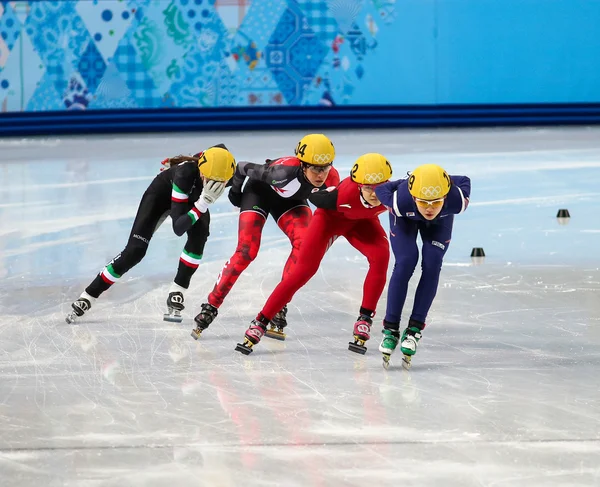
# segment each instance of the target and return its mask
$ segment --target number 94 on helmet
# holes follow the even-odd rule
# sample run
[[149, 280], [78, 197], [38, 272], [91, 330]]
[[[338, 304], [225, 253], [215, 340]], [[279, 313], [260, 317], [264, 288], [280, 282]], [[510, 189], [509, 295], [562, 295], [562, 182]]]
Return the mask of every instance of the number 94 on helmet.
[[314, 166], [324, 166], [331, 165], [335, 158], [335, 149], [330, 139], [322, 134], [308, 134], [299, 141], [295, 151], [296, 157], [301, 161], [306, 164]]

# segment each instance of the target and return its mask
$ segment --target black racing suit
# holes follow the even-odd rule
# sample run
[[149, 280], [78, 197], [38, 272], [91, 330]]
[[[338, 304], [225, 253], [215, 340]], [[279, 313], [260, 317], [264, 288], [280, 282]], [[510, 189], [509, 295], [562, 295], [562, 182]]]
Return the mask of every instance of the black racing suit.
[[198, 166], [193, 160], [176, 165], [165, 170], [156, 176], [143, 195], [126, 245], [122, 252], [109, 262], [91, 284], [86, 288], [86, 292], [96, 299], [124, 274], [141, 261], [145, 255], [152, 236], [167, 216], [171, 216], [174, 233], [180, 236], [187, 232], [187, 241], [180, 257], [175, 283], [187, 289], [204, 251], [204, 247], [209, 234], [210, 215], [208, 210], [201, 214], [194, 205], [201, 193], [203, 187]]

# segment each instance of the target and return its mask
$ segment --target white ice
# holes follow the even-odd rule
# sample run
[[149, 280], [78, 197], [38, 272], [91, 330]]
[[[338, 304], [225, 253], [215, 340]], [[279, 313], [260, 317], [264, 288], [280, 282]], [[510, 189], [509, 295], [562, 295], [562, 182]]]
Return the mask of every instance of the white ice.
[[[166, 296], [183, 244], [165, 223], [155, 236], [144, 261], [104, 294], [86, 317], [71, 327], [63, 321], [72, 301], [124, 245], [141, 195], [166, 156], [193, 152], [224, 141], [239, 159], [256, 160], [290, 154], [302, 132], [157, 135], [0, 139], [0, 486], [365, 486], [600, 486], [600, 128], [534, 128], [527, 129], [331, 131], [341, 174], [347, 174], [354, 158], [365, 152], [381, 151], [392, 161], [397, 178], [421, 163], [434, 162], [472, 178], [472, 202], [466, 213], [457, 218], [439, 289], [411, 372], [403, 371], [396, 356], [389, 371], [382, 369], [378, 329], [385, 311], [385, 291], [380, 304], [374, 333], [364, 357], [346, 350], [359, 305], [366, 262], [343, 240], [335, 244], [312, 281], [297, 294], [290, 308], [286, 342], [264, 339], [248, 358], [233, 349], [277, 282], [290, 245], [271, 219], [267, 224], [259, 257], [239, 280], [211, 326], [197, 343], [190, 336], [192, 320], [237, 241], [237, 213], [224, 196], [216, 205], [204, 258], [193, 280], [182, 325], [162, 322]], [[469, 256], [472, 247], [484, 247], [487, 258], [474, 266]], [[560, 225], [555, 217], [559, 207], [571, 212], [569, 224]], [[403, 320], [409, 316], [418, 273], [412, 282]]]

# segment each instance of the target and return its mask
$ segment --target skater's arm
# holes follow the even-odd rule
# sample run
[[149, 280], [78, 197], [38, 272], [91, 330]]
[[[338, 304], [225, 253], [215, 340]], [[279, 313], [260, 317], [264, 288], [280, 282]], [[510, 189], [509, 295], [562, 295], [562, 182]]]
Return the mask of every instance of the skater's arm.
[[449, 213], [459, 214], [465, 211], [469, 204], [471, 188], [470, 178], [466, 176], [450, 176], [452, 183], [447, 199], [447, 209]]
[[186, 232], [200, 219], [202, 215], [208, 211], [208, 207], [216, 201], [222, 194], [225, 188], [225, 182], [213, 180], [206, 180], [199, 198], [189, 210], [184, 214], [176, 215], [174, 218], [172, 214], [173, 229], [177, 236], [181, 236]]
[[326, 189], [318, 191], [311, 193], [308, 199], [313, 204], [318, 208], [333, 210], [337, 209], [338, 191], [337, 187], [331, 186]]
[[170, 214], [172, 221], [173, 230], [176, 235], [180, 236], [187, 232], [200, 217], [200, 211], [194, 207], [190, 208], [189, 196], [195, 184], [203, 184], [198, 176], [198, 169], [196, 164], [190, 163], [185, 163], [174, 168], [175, 172], [173, 179], [172, 185]]
[[[200, 212], [194, 205], [190, 210], [190, 205], [186, 194], [185, 200], [180, 201], [176, 201], [172, 198], [170, 214], [172, 222], [173, 231], [177, 236], [181, 236], [189, 230], [200, 217]], [[175, 187], [172, 192], [176, 192]]]
[[398, 189], [401, 184], [407, 180], [405, 179], [394, 181], [390, 181], [376, 186], [375, 191], [376, 195], [383, 205], [390, 209], [396, 216], [402, 216], [398, 204]]
[[182, 210], [180, 209], [174, 210], [172, 206], [171, 215], [173, 230], [177, 236], [181, 236], [189, 230], [199, 219], [202, 213], [194, 206], [188, 211], [189, 205], [186, 205]]
[[246, 161], [240, 161], [237, 165], [236, 170], [232, 179], [231, 190], [235, 192], [241, 192], [244, 181], [247, 176], [250, 179], [265, 182], [270, 182], [269, 166], [262, 164], [258, 164]]

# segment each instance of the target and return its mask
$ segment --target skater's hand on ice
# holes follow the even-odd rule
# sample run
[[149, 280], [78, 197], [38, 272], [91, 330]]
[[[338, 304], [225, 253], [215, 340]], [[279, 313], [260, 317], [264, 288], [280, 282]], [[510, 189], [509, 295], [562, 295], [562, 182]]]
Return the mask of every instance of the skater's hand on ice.
[[212, 180], [208, 180], [204, 187], [200, 197], [207, 205], [214, 203], [222, 194], [225, 188], [225, 184], [226, 183]]
[[241, 207], [242, 193], [243, 192], [235, 191], [231, 188], [228, 195], [230, 201], [233, 205], [237, 207]]

